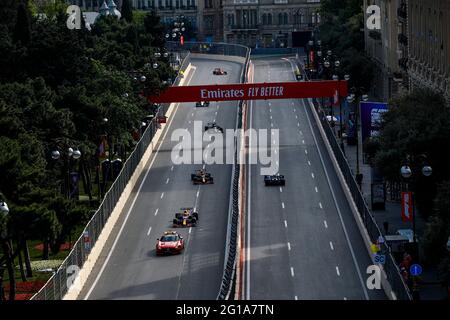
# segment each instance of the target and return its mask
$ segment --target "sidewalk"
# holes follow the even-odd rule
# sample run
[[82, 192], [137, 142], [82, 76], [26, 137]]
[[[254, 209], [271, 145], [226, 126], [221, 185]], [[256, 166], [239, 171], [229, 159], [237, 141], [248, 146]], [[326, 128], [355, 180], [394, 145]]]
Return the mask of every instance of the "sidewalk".
[[[401, 203], [396, 201], [390, 201], [388, 196], [386, 196], [385, 210], [378, 210], [372, 211], [374, 217], [383, 235], [387, 234], [386, 233], [383, 226], [383, 222], [388, 222], [388, 234], [396, 234], [398, 229], [412, 229], [412, 222], [408, 222], [404, 223], [401, 218]], [[446, 299], [447, 295], [447, 288], [440, 285], [439, 282], [437, 268], [428, 268], [424, 267], [421, 278], [423, 282], [420, 287], [420, 295], [422, 300], [439, 300]], [[362, 144], [363, 143], [359, 142], [359, 161], [360, 171], [363, 175], [362, 186], [362, 192], [369, 207], [371, 210], [371, 168], [369, 164], [363, 163]], [[350, 167], [353, 173], [356, 174], [356, 146], [348, 145], [345, 141], [345, 154]], [[420, 214], [416, 213], [416, 231], [419, 242], [423, 235], [426, 225], [426, 221], [422, 218]]]

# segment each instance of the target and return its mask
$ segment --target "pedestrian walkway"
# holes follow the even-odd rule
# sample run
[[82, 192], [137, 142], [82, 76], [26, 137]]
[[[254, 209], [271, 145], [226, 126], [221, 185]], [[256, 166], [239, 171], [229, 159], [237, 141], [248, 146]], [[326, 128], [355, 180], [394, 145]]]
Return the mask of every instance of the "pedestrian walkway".
[[[376, 210], [372, 211], [371, 204], [371, 185], [372, 181], [370, 165], [363, 161], [362, 145], [359, 141], [359, 151], [360, 171], [363, 175], [361, 189], [367, 204], [371, 210], [376, 221], [383, 235], [390, 234], [396, 234], [398, 229], [412, 229], [412, 222], [403, 222], [401, 218], [401, 203], [397, 201], [389, 201], [387, 198], [385, 205], [385, 210]], [[424, 267], [422, 277], [421, 275], [422, 282], [420, 286], [420, 296], [422, 300], [439, 300], [446, 299], [447, 295], [447, 288], [439, 282], [437, 268]], [[357, 168], [356, 161], [356, 145], [348, 145], [344, 143], [345, 154], [352, 172], [356, 175]], [[416, 231], [419, 242], [423, 235], [426, 225], [426, 221], [416, 211]], [[388, 230], [385, 230], [386, 221], [388, 225]]]

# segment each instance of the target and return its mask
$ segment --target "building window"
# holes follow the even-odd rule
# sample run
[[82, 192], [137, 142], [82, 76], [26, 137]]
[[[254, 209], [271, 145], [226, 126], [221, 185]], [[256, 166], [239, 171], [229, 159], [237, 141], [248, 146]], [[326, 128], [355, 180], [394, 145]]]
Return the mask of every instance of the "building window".
[[205, 0], [205, 8], [213, 8], [213, 4], [212, 0]]
[[282, 13], [279, 13], [278, 16], [278, 24], [281, 25], [282, 23]]
[[283, 18], [283, 24], [287, 25], [288, 23], [288, 14], [286, 13], [284, 13]]
[[205, 30], [213, 30], [214, 26], [214, 16], [212, 15], [207, 15], [209, 16], [204, 16], [204, 26]]
[[269, 17], [266, 19], [268, 19], [267, 23], [268, 25], [272, 25], [272, 15], [270, 12], [267, 17]]
[[262, 23], [263, 25], [267, 25], [267, 16], [264, 12], [264, 14], [262, 14]]

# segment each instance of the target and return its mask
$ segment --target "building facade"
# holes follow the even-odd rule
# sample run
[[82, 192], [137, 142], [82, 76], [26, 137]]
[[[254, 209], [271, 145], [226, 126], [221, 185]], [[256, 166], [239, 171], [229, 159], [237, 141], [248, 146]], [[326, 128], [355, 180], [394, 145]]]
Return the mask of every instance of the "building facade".
[[443, 94], [450, 104], [450, 0], [408, 0], [408, 31], [409, 49], [408, 72], [412, 89], [425, 86]]
[[365, 10], [369, 5], [376, 4], [380, 9], [381, 21], [381, 26], [380, 30], [370, 30], [365, 27], [365, 47], [367, 55], [375, 62], [376, 70], [374, 80], [374, 87], [372, 95], [379, 99], [384, 101], [402, 94], [408, 90], [409, 86], [407, 70], [408, 50], [408, 39], [407, 35], [408, 25], [406, 5], [406, 0], [365, 0], [364, 3]]
[[225, 42], [244, 44], [253, 47], [287, 47], [292, 46], [292, 33], [299, 31], [307, 31], [311, 32], [316, 24], [320, 22], [320, 0], [223, 0], [223, 25], [224, 33], [223, 37]]
[[[144, 10], [156, 10], [164, 23], [170, 23], [177, 16], [183, 15], [190, 21], [195, 33], [195, 40], [204, 41], [222, 41], [249, 45], [253, 47], [287, 47], [292, 45], [292, 32], [311, 31], [320, 21], [320, 0], [131, 0], [132, 8]], [[98, 10], [102, 4], [103, 0], [76, 0], [71, 2], [76, 2], [86, 10]], [[116, 0], [116, 4], [120, 8], [123, 0]]]

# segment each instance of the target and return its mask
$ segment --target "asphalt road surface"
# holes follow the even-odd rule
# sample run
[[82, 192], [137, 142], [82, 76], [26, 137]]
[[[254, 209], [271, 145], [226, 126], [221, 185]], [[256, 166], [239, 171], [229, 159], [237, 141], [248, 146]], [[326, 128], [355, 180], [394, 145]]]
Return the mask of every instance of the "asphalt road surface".
[[[190, 177], [194, 170], [202, 168], [202, 164], [190, 164], [174, 165], [171, 158], [172, 150], [180, 141], [171, 141], [172, 132], [177, 129], [186, 128], [192, 136], [191, 144], [201, 139], [192, 135], [195, 121], [203, 121], [200, 128], [207, 122], [216, 121], [218, 125], [224, 128], [235, 128], [237, 112], [237, 102], [212, 102], [208, 108], [196, 108], [194, 103], [181, 103], [169, 123], [167, 134], [162, 141], [159, 151], [153, 153], [151, 169], [145, 179], [133, 207], [130, 200], [124, 210], [132, 209], [115, 246], [113, 244], [115, 236], [111, 237], [80, 295], [82, 299], [216, 299], [220, 288], [222, 277], [227, 226], [232, 165], [220, 164], [206, 165], [206, 170], [212, 174], [215, 184], [198, 186], [192, 184]], [[172, 220], [181, 207], [195, 207], [199, 213], [199, 222], [196, 227], [175, 229], [185, 238], [186, 248], [181, 255], [158, 257], [155, 254], [156, 239], [160, 237], [164, 231], [172, 230]], [[188, 85], [235, 83], [240, 81], [241, 65], [233, 62], [194, 59], [190, 62], [196, 69]], [[211, 71], [216, 67], [223, 67], [229, 75], [214, 76]], [[118, 232], [124, 219], [123, 217], [113, 231]]]
[[[299, 99], [292, 100], [258, 100], [250, 103], [250, 112], [247, 119], [252, 128], [279, 129], [279, 173], [286, 176], [286, 186], [281, 188], [277, 186], [265, 187], [259, 164], [251, 165], [248, 180], [248, 211], [246, 217], [246, 262], [244, 266], [244, 299], [338, 299], [385, 299], [384, 290], [369, 290], [366, 286], [366, 268], [372, 264], [334, 169], [316, 125], [308, 103]], [[271, 59], [254, 59], [254, 82], [295, 81], [290, 62], [286, 59], [275, 58]]]

